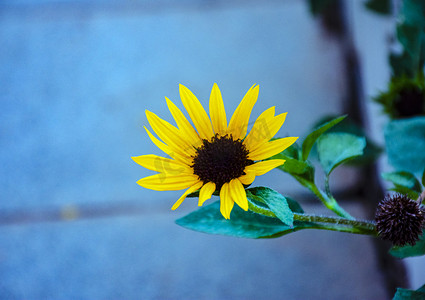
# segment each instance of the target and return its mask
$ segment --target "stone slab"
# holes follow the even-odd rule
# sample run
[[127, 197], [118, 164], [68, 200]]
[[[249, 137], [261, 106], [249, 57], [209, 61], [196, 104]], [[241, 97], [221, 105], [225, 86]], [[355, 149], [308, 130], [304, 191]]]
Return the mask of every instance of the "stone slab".
[[[174, 219], [188, 212], [183, 210], [176, 213], [153, 212], [93, 219], [81, 219], [65, 222], [43, 222], [0, 227], [0, 299], [171, 299], [387, 299], [375, 261], [370, 238], [342, 233], [323, 231], [301, 231], [277, 239], [253, 240], [203, 234], [185, 229], [174, 224]], [[307, 211], [324, 211], [317, 205], [304, 205]], [[357, 216], [362, 213], [353, 204], [346, 208]]]

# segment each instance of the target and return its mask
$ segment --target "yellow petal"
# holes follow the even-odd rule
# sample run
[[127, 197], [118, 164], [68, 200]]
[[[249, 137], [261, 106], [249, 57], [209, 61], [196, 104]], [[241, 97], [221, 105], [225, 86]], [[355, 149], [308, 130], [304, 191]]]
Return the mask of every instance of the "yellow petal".
[[152, 141], [158, 148], [171, 157], [185, 164], [186, 165], [191, 165], [192, 161], [192, 158], [187, 156], [188, 155], [182, 155], [175, 152], [169, 147], [165, 144], [159, 140], [144, 126], [144, 128]]
[[180, 92], [180, 96], [184, 106], [186, 109], [190, 117], [196, 128], [201, 139], [211, 139], [214, 135], [210, 120], [207, 114], [199, 101], [193, 93], [189, 89], [184, 86], [180, 84], [179, 88]]
[[204, 202], [212, 197], [212, 195], [216, 189], [216, 187], [215, 183], [211, 182], [209, 182], [204, 185], [201, 188], [199, 197], [198, 206], [202, 206]]
[[236, 109], [229, 123], [228, 132], [236, 139], [242, 139], [246, 136], [247, 128], [249, 122], [249, 118], [254, 105], [257, 100], [259, 92], [259, 86], [253, 85], [246, 94]]
[[232, 200], [238, 204], [243, 210], [247, 211], [248, 209], [248, 201], [247, 199], [245, 190], [241, 182], [237, 179], [234, 179], [229, 182], [229, 190]]
[[209, 110], [214, 132], [223, 135], [226, 133], [227, 127], [227, 120], [221, 93], [216, 83], [214, 83], [211, 93], [210, 97], [209, 106]]
[[255, 175], [255, 171], [245, 168], [244, 173], [245, 171], [245, 175], [243, 175], [238, 178], [241, 183], [245, 185], [249, 185], [254, 181], [256, 176]]
[[193, 174], [193, 171], [191, 167], [171, 159], [162, 157], [155, 155], [144, 155], [140, 156], [132, 157], [132, 158], [136, 163], [150, 170], [156, 171], [161, 173], [176, 174], [183, 174], [181, 173]]
[[226, 200], [225, 204], [227, 207], [226, 209], [228, 213], [228, 218], [226, 219], [230, 219], [231, 212], [234, 206], [234, 200], [229, 197], [228, 196], [227, 202]]
[[201, 187], [203, 183], [201, 182], [199, 182], [189, 188], [185, 192], [176, 202], [172, 207], [171, 209], [174, 210], [178, 208], [185, 199], [187, 196], [189, 194], [197, 190]]
[[[250, 132], [244, 141], [244, 143], [249, 151], [251, 152], [261, 147], [271, 139], [279, 130], [282, 126], [285, 120], [287, 114], [285, 113], [279, 115], [274, 117], [269, 111], [266, 115], [267, 109], [264, 113], [259, 116]], [[273, 108], [273, 115], [274, 113], [274, 106]]]
[[165, 96], [167, 104], [167, 105], [173, 117], [174, 118], [179, 129], [184, 135], [188, 142], [192, 145], [196, 147], [199, 147], [202, 143], [202, 141], [199, 136], [195, 130], [178, 107], [169, 99]]
[[220, 191], [220, 211], [225, 219], [230, 219], [230, 213], [233, 207], [234, 203], [234, 202], [231, 198], [231, 196], [228, 189], [229, 189], [229, 183], [224, 183]]
[[247, 166], [245, 172], [249, 172], [250, 171], [255, 172], [255, 176], [260, 176], [266, 173], [279, 166], [284, 164], [285, 160], [279, 159], [272, 159], [274, 160], [270, 160], [258, 162], [251, 165]]
[[265, 132], [269, 131], [268, 130], [268, 125], [274, 117], [275, 109], [275, 107], [273, 106], [263, 112], [256, 120], [250, 132], [244, 140], [244, 144], [245, 144], [248, 150], [252, 148], [252, 146], [260, 140], [265, 139]]
[[160, 118], [155, 114], [147, 110], [146, 111], [146, 115], [149, 123], [154, 131], [158, 136], [161, 139], [174, 151], [184, 155], [191, 156], [196, 154], [195, 150], [193, 146], [186, 140], [181, 135], [178, 129], [169, 123], [164, 120]]
[[295, 142], [298, 138], [299, 137], [286, 137], [288, 138], [283, 138], [271, 141], [265, 144], [261, 147], [249, 153], [248, 158], [252, 160], [263, 160], [268, 158], [281, 152], [287, 148]]
[[136, 182], [146, 188], [159, 191], [176, 190], [181, 190], [189, 187], [200, 181], [199, 180], [198, 176], [194, 175], [184, 174], [173, 174], [161, 173], [142, 178]]

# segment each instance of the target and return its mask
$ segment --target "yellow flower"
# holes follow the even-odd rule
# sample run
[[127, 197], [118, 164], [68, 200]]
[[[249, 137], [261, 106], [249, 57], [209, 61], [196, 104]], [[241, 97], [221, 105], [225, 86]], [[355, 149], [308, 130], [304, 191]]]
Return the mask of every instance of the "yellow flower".
[[172, 159], [153, 155], [144, 155], [131, 158], [137, 163], [146, 168], [160, 173], [140, 179], [137, 183], [146, 188], [159, 191], [187, 189], [172, 207], [173, 211], [183, 202], [187, 195], [200, 189], [198, 206], [201, 206], [217, 190], [220, 196], [220, 210], [224, 218], [228, 219], [235, 202], [244, 210], [248, 211], [248, 203], [244, 185], [250, 185], [256, 177], [262, 175], [283, 164], [286, 160], [276, 159], [262, 161], [281, 152], [295, 142], [298, 137], [292, 137], [270, 140], [278, 131], [285, 121], [286, 113], [275, 116], [275, 107], [269, 108], [259, 116], [248, 134], [247, 129], [250, 115], [259, 93], [259, 85], [253, 85], [245, 95], [228, 123], [220, 90], [214, 83], [210, 96], [209, 107], [210, 119], [198, 99], [189, 89], [181, 84], [179, 88], [181, 99], [194, 125], [192, 126], [178, 107], [166, 97], [167, 105], [178, 127], [176, 127], [158, 117], [155, 113], [146, 110], [147, 119], [153, 130], [161, 140], [157, 138], [145, 127], [152, 142]]

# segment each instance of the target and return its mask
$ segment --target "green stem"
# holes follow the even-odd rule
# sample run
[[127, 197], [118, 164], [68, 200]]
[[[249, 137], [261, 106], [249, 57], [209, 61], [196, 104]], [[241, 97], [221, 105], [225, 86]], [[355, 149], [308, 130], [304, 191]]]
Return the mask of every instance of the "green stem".
[[337, 228], [342, 230], [336, 230], [341, 231], [355, 233], [365, 234], [375, 236], [377, 236], [376, 226], [373, 222], [364, 220], [350, 219], [337, 217], [321, 216], [304, 214], [294, 213], [294, 220], [302, 221], [306, 222], [323, 223], [327, 224], [332, 226], [323, 229], [333, 230]]
[[328, 193], [326, 193], [319, 189], [315, 183], [311, 181], [307, 180], [301, 176], [295, 174], [291, 174], [300, 184], [307, 188], [315, 194], [327, 208], [331, 210], [341, 217], [354, 220], [354, 217], [352, 216], [340, 206], [330, 193], [329, 188], [329, 183], [325, 183], [325, 186], [327, 186]]
[[329, 176], [327, 173], [325, 176], [325, 190], [326, 194], [328, 197], [332, 197], [332, 195], [330, 189], [329, 180]]
[[[357, 234], [361, 234], [373, 236], [377, 236], [376, 226], [373, 222], [360, 220], [337, 217], [322, 216], [312, 215], [306, 214], [294, 213], [294, 220], [302, 222], [307, 222], [312, 224], [307, 228], [314, 229], [318, 229], [327, 230]], [[248, 199], [249, 209], [254, 212], [270, 217], [276, 218], [275, 214], [268, 208], [259, 205]], [[295, 227], [294, 230], [304, 229], [303, 228], [299, 228]]]
[[[325, 193], [316, 186], [318, 185], [313, 184], [310, 189], [312, 190], [314, 194], [318, 197], [325, 206], [339, 216], [348, 219], [353, 220], [356, 219], [352, 216], [340, 206], [339, 205], [335, 198], [330, 193]], [[327, 186], [327, 190], [329, 190], [328, 184]]]
[[[319, 223], [315, 223], [311, 226], [307, 228], [310, 229], [315, 229], [333, 231], [349, 233], [354, 234], [359, 234], [366, 235], [374, 237], [378, 236], [377, 235], [376, 231], [370, 231], [353, 227], [343, 226], [344, 225], [327, 224]], [[302, 229], [306, 229], [304, 228], [300, 228], [300, 230]], [[297, 231], [297, 229], [294, 230]]]

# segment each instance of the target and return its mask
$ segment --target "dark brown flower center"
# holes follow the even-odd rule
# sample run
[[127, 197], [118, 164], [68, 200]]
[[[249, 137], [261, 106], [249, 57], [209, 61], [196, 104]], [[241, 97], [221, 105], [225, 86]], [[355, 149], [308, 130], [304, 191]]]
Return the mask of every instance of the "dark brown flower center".
[[245, 174], [245, 167], [253, 163], [253, 161], [248, 159], [249, 152], [241, 140], [234, 140], [231, 135], [220, 136], [216, 135], [209, 141], [204, 139], [202, 146], [196, 149], [196, 153], [193, 159], [192, 167], [194, 171], [194, 174], [198, 175], [199, 179], [205, 183], [212, 182], [216, 184], [216, 188], [220, 189], [224, 183], [228, 182]]
[[400, 91], [399, 96], [396, 100], [395, 107], [400, 117], [411, 117], [425, 113], [425, 99], [423, 91], [417, 88], [406, 88]]

